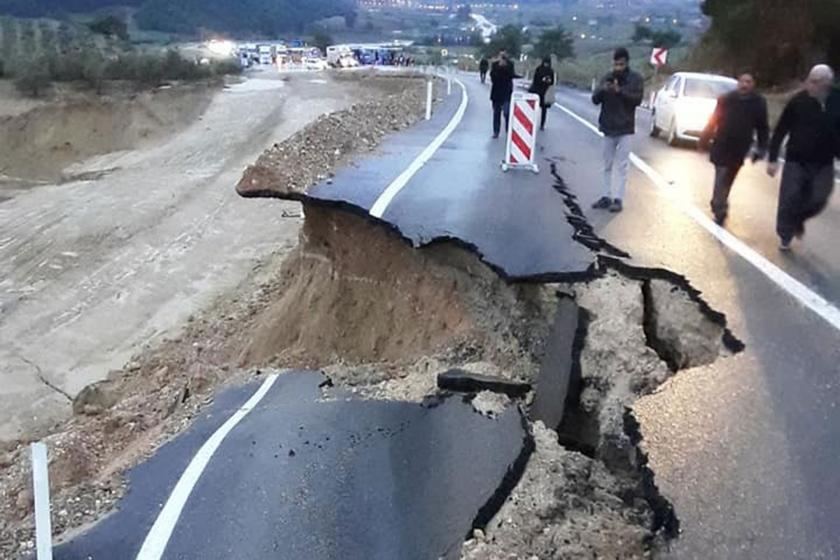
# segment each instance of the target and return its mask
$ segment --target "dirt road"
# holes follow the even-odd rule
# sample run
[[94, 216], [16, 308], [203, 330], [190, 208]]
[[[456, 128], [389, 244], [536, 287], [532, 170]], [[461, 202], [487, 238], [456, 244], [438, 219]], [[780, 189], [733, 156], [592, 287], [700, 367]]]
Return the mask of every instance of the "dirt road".
[[348, 106], [361, 96], [357, 82], [302, 75], [284, 82], [272, 74], [261, 74], [219, 93], [199, 120], [150, 149], [119, 152], [92, 159], [72, 171], [96, 179], [36, 187], [0, 203], [0, 425], [0, 442], [32, 434], [70, 413], [71, 399], [83, 386], [106, 377], [109, 371], [123, 366], [138, 349], [177, 329], [195, 311], [242, 280], [262, 256], [294, 246], [301, 220], [281, 217], [284, 210], [296, 211], [296, 203], [276, 201], [254, 205], [236, 195], [233, 188], [244, 167], [272, 142], [289, 136], [319, 115]]

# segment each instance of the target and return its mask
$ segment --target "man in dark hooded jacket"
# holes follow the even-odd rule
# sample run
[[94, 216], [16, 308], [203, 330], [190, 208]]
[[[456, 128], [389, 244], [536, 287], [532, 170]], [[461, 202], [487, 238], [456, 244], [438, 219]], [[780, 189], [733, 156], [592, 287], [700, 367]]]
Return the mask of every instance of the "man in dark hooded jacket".
[[492, 82], [491, 91], [491, 100], [493, 107], [493, 138], [498, 138], [500, 133], [501, 125], [501, 118], [504, 114], [507, 129], [510, 110], [510, 104], [514, 86], [514, 79], [520, 77], [516, 75], [513, 62], [509, 59], [505, 50], [500, 51], [498, 59], [491, 65], [490, 76]]
[[721, 225], [725, 222], [729, 209], [728, 199], [733, 183], [743, 164], [757, 135], [758, 143], [752, 157], [754, 163], [765, 156], [768, 144], [769, 134], [767, 103], [764, 97], [755, 92], [755, 80], [751, 74], [745, 73], [739, 77], [737, 89], [719, 98], [716, 109], [701, 138], [700, 144], [701, 148], [707, 148], [713, 139], [710, 158], [715, 167], [715, 179], [711, 207], [717, 223]]

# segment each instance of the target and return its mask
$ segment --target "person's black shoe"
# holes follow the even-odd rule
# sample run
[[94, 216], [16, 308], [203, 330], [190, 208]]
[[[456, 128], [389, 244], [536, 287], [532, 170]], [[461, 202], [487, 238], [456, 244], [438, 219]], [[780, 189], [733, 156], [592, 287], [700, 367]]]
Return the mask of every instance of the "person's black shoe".
[[607, 209], [611, 206], [612, 202], [610, 198], [604, 196], [597, 200], [592, 206], [593, 209]]
[[621, 200], [619, 199], [614, 199], [609, 206], [609, 212], [614, 213], [618, 213], [622, 211], [623, 209], [623, 205]]
[[720, 226], [724, 226], [726, 222], [727, 218], [727, 214], [725, 213], [715, 213], [714, 218], [715, 223]]
[[498, 139], [499, 138], [499, 134], [493, 134], [492, 138], [494, 139]]

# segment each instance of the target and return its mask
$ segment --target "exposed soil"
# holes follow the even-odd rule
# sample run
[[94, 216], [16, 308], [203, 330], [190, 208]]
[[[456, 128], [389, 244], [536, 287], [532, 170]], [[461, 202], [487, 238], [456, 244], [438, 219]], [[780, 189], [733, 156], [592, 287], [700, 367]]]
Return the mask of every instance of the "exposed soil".
[[36, 104], [24, 112], [0, 117], [0, 180], [37, 181], [55, 182], [74, 178], [71, 173], [64, 174], [66, 167], [94, 156], [117, 151], [144, 147], [185, 127], [198, 118], [207, 109], [216, 88], [208, 84], [193, 84], [139, 93], [127, 93], [102, 96], [77, 94], [47, 104]]

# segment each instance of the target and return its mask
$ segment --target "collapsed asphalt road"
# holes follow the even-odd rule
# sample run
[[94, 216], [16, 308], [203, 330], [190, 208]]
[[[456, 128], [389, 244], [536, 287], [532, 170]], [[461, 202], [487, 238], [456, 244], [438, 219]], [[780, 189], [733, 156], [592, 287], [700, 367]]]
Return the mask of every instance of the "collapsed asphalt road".
[[[640, 244], [596, 234], [582, 209], [595, 192], [584, 190], [566, 152], [576, 142], [589, 142], [579, 131], [546, 136], [540, 145], [555, 165], [555, 174], [502, 176], [495, 164], [502, 147], [485, 139], [486, 109], [480, 100], [466, 108], [461, 122], [415, 174], [395, 182], [404, 168], [386, 163], [402, 157], [409, 165], [463, 106], [462, 97], [445, 101], [433, 121], [387, 140], [376, 154], [295, 198], [306, 203], [306, 220], [299, 247], [283, 268], [278, 297], [263, 311], [244, 356], [253, 363], [289, 360], [316, 361], [320, 353], [333, 383], [366, 399], [419, 402], [436, 391], [436, 375], [457, 367], [497, 378], [492, 383], [475, 377], [472, 392], [520, 383], [534, 388], [514, 405], [507, 396], [484, 392], [468, 397], [476, 409], [506, 415], [524, 405], [535, 448], [523, 469], [513, 469], [517, 480], [495, 477], [493, 507], [459, 515], [472, 531], [460, 552], [464, 558], [637, 557], [669, 554], [701, 558], [714, 545], [716, 558], [769, 550], [765, 557], [789, 557], [788, 551], [831, 551], [834, 543], [820, 525], [804, 535], [762, 533], [765, 522], [754, 509], [764, 497], [739, 494], [730, 486], [757, 472], [774, 474], [774, 470], [742, 472], [738, 464], [715, 459], [682, 463], [683, 454], [663, 455], [662, 448], [690, 438], [694, 458], [752, 436], [777, 446], [762, 423], [737, 427], [711, 397], [696, 407], [689, 392], [703, 388], [712, 396], [728, 383], [744, 384], [755, 378], [753, 345], [768, 349], [751, 334], [744, 349], [713, 307], [744, 316], [718, 289], [700, 295], [685, 278], [649, 261], [617, 259], [623, 249], [635, 255]], [[184, 508], [186, 525], [172, 524], [175, 539], [162, 557], [197, 557], [178, 538], [191, 517], [223, 496], [238, 508], [249, 499], [307, 488], [306, 484], [265, 488], [264, 465], [275, 458], [260, 447], [268, 434], [292, 434], [296, 419], [261, 405], [246, 416], [273, 418], [250, 441], [261, 450], [246, 459], [233, 451], [248, 444], [246, 434], [230, 431], [232, 448], [223, 441], [206, 469], [218, 478], [199, 479]], [[308, 517], [293, 531], [273, 519], [270, 536], [236, 518], [218, 517], [218, 535], [236, 534], [248, 546], [241, 557], [266, 550], [259, 547], [276, 541], [293, 548], [324, 532], [324, 519]], [[63, 549], [71, 559], [95, 552], [94, 546], [117, 546], [124, 524], [108, 525], [111, 519], [143, 511], [145, 528], [158, 511], [131, 507], [131, 492], [118, 513]], [[187, 433], [160, 452], [181, 446], [180, 463], [183, 467], [213, 429]], [[710, 501], [695, 493], [699, 479], [710, 467], [716, 474], [705, 482], [731, 492], [726, 500]], [[329, 527], [339, 539], [359, 540], [358, 519], [340, 517]], [[439, 462], [422, 463], [411, 482], [440, 481]], [[251, 184], [247, 173], [243, 185], [262, 195], [290, 196], [281, 185]], [[789, 518], [774, 510], [773, 522], [789, 523], [813, 504], [794, 500]], [[456, 505], [475, 510], [486, 490], [459, 496]], [[750, 468], [766, 450], [754, 445], [738, 447]], [[390, 522], [369, 514], [362, 518], [367, 535]], [[464, 406], [465, 422], [487, 431], [486, 420]], [[393, 447], [392, 464], [426, 448]], [[705, 244], [689, 223], [674, 238]], [[474, 101], [483, 97], [482, 87], [468, 81], [465, 88]], [[325, 403], [309, 401], [297, 414], [315, 414]], [[231, 475], [243, 471], [235, 496], [227, 491]], [[443, 540], [464, 539], [459, 520]], [[330, 433], [342, 433], [344, 417], [325, 426]], [[458, 446], [447, 449], [439, 461], [461, 456]], [[714, 535], [720, 520], [730, 521], [730, 532]], [[745, 515], [735, 524], [723, 502]], [[677, 221], [661, 203], [656, 208], [664, 217]], [[387, 478], [373, 481], [373, 489], [387, 488]], [[156, 504], [174, 498], [163, 488]], [[672, 476], [688, 476], [684, 489]], [[680, 424], [691, 426], [684, 434], [673, 431]], [[242, 462], [254, 471], [229, 468]], [[546, 415], [541, 395], [550, 394]], [[699, 274], [704, 289], [710, 275]], [[336, 464], [316, 462], [318, 470]], [[445, 471], [446, 480], [462, 473]], [[335, 310], [334, 316], [310, 311]], [[659, 412], [646, 403], [660, 402]]]
[[[131, 491], [116, 513], [87, 534], [56, 550], [56, 558], [158, 558], [165, 548], [165, 558], [367, 558], [372, 559], [457, 557], [464, 538], [475, 524], [483, 524], [482, 510], [498, 508], [497, 490], [506, 478], [517, 479], [534, 446], [516, 407], [509, 407], [490, 418], [475, 411], [471, 403], [455, 396], [423, 404], [359, 399], [340, 394], [322, 400], [323, 375], [311, 372], [286, 372], [279, 376], [268, 374], [258, 404], [249, 394], [260, 385], [246, 387], [221, 395], [212, 409], [186, 433], [129, 474]], [[166, 500], [195, 451], [247, 399], [252, 403], [250, 413], [228, 434], [195, 485], [178, 515], [154, 525], [160, 503]]]

